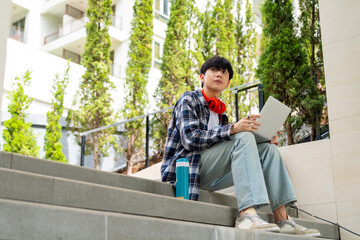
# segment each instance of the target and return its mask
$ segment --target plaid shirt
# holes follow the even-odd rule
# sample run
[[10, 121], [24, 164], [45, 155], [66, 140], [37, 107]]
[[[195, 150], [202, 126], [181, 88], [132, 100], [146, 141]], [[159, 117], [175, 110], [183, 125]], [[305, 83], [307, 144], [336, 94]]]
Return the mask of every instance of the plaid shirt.
[[224, 113], [222, 116], [222, 125], [208, 130], [208, 123], [210, 115], [210, 111], [200, 89], [192, 92], [185, 92], [175, 106], [172, 114], [172, 118], [168, 130], [167, 141], [165, 147], [164, 157], [162, 161], [161, 170], [162, 181], [175, 184], [176, 180], [176, 160], [182, 158], [187, 158], [189, 162], [189, 198], [192, 200], [197, 200], [199, 195], [200, 180], [199, 171], [199, 165], [201, 157], [200, 152], [210, 147], [214, 144], [226, 140], [231, 140], [230, 130], [232, 125], [228, 125], [228, 118]]

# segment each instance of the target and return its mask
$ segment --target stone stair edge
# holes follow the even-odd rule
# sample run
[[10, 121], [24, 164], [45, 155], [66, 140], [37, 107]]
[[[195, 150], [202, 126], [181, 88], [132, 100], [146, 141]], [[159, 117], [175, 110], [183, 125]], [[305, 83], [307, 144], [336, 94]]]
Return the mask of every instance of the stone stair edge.
[[[0, 182], [7, 182], [10, 184], [0, 185], [0, 198], [42, 203], [59, 206], [64, 206], [97, 210], [104, 211], [109, 211], [166, 218], [228, 226], [232, 225], [237, 213], [237, 209], [232, 207], [196, 201], [185, 200], [172, 197], [103, 185], [42, 175], [3, 168], [0, 171]], [[189, 208], [193, 208], [191, 212], [187, 211]]]
[[[70, 233], [76, 235], [78, 239], [106, 239], [110, 240], [114, 239], [125, 238], [129, 240], [134, 239], [155, 239], [160, 240], [169, 238], [168, 233], [172, 233], [176, 237], [171, 239], [188, 239], [190, 235], [194, 239], [219, 240], [235, 239], [262, 240], [268, 240], [277, 239], [281, 240], [290, 239], [316, 239], [314, 238], [293, 236], [289, 235], [268, 233], [256, 233], [249, 231], [245, 231], [228, 227], [166, 219], [109, 212], [102, 212], [91, 210], [26, 202], [3, 199], [0, 198], [0, 222], [6, 223], [0, 230], [0, 235], [8, 239], [15, 239], [14, 232], [19, 233], [20, 228], [23, 236], [27, 236], [31, 239], [52, 239], [59, 238], [58, 234], [66, 235]], [[86, 224], [82, 224], [84, 219], [90, 220]], [[40, 222], [34, 222], [34, 217]], [[3, 217], [6, 221], [1, 221]]]
[[[11, 182], [15, 184], [4, 190], [4, 186], [0, 186], [0, 198], [4, 198], [16, 200], [42, 203], [57, 206], [91, 209], [99, 211], [112, 211], [116, 212], [179, 220], [226, 226], [232, 226], [237, 214], [237, 209], [232, 207], [224, 206], [203, 202], [190, 201], [171, 197], [125, 189], [110, 186], [60, 178], [25, 172], [12, 169], [6, 169], [4, 168], [0, 170], [0, 180], [6, 181], [6, 179], [2, 179], [7, 173], [12, 175]], [[311, 227], [315, 224], [330, 236], [337, 236], [337, 232], [332, 225], [325, 223], [316, 223], [306, 220], [296, 219], [294, 220], [306, 223], [305, 227]], [[272, 214], [259, 212], [260, 217], [270, 222], [273, 221]], [[131, 209], [113, 203], [119, 201], [132, 203]], [[14, 189], [21, 193], [19, 196], [11, 193]], [[98, 196], [94, 199], [88, 199], [90, 191], [92, 196]], [[16, 177], [19, 177], [26, 186], [20, 183]], [[160, 209], [159, 213], [153, 209]], [[25, 193], [26, 197], [21, 196]], [[190, 213], [186, 210], [191, 209]], [[30, 189], [32, 191], [25, 192]]]
[[[4, 171], [16, 173], [22, 175], [37, 177], [41, 179], [44, 179], [56, 181], [62, 181], [70, 183], [79, 184], [85, 184], [83, 185], [98, 187], [107, 189], [118, 190], [129, 192], [134, 192], [143, 194], [145, 196], [149, 196], [149, 197], [153, 196], [157, 196], [170, 199], [175, 199], [181, 201], [186, 201], [182, 199], [169, 196], [139, 191], [131, 189], [124, 188], [111, 186], [107, 185], [90, 182], [76, 180], [74, 179], [70, 179], [53, 176], [46, 175], [30, 172], [25, 172], [20, 170], [14, 169], [12, 169], [0, 168], [0, 173]], [[213, 205], [212, 203], [202, 202], [200, 203], [206, 204]], [[193, 202], [199, 202], [197, 201], [190, 201]], [[224, 207], [228, 207], [230, 206], [226, 206]]]
[[[39, 174], [58, 177], [64, 178], [71, 177], [71, 179], [80, 181], [89, 182], [117, 187], [125, 187], [125, 185], [129, 185], [132, 187], [137, 187], [138, 190], [146, 192], [150, 189], [156, 188], [156, 190], [161, 191], [161, 195], [174, 196], [175, 193], [172, 184], [142, 178], [134, 176], [130, 176], [99, 170], [58, 162], [23, 155], [0, 151], [0, 167]], [[223, 205], [231, 205], [235, 207], [235, 197], [230, 195], [202, 190], [200, 190], [200, 196], [199, 201], [200, 201]], [[42, 165], [47, 165], [41, 169], [37, 168]], [[69, 174], [66, 176], [59, 176], [58, 174]], [[108, 179], [103, 178], [105, 175]], [[51, 166], [51, 168], [47, 168], [47, 166]], [[73, 169], [73, 175], [71, 172]], [[74, 174], [79, 172], [80, 174]], [[83, 175], [79, 176], [82, 173]]]

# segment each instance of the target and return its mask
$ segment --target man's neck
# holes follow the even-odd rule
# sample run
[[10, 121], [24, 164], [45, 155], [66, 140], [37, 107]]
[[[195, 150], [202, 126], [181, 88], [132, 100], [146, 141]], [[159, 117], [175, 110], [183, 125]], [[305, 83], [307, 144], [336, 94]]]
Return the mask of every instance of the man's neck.
[[215, 91], [212, 90], [204, 86], [203, 89], [205, 93], [205, 95], [209, 98], [215, 98], [219, 99], [221, 94], [221, 92]]

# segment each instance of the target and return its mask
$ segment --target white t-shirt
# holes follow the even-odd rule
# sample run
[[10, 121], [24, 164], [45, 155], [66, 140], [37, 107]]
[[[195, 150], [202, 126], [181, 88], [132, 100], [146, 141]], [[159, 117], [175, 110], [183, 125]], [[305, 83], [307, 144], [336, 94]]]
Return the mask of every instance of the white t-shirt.
[[209, 130], [220, 125], [219, 116], [219, 114], [215, 113], [216, 112], [210, 110], [210, 115], [208, 123], [208, 130]]

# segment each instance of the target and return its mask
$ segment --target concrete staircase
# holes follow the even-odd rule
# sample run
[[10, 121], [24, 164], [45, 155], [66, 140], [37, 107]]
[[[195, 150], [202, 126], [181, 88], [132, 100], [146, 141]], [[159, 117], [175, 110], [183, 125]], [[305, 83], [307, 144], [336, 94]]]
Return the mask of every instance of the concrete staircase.
[[[279, 239], [312, 239], [308, 237], [299, 237], [281, 234], [244, 231], [233, 228], [237, 212], [235, 197], [227, 195], [205, 191], [201, 191], [198, 202], [174, 198], [174, 189], [170, 184], [75, 166], [4, 152], [0, 152], [0, 239], [34, 240], [47, 239], [61, 240], [70, 239], [102, 239], [106, 240], [119, 239], [196, 239], [213, 240], [244, 239], [264, 240]], [[332, 239], [339, 239], [339, 229], [331, 224], [299, 219], [294, 220], [305, 227], [320, 229], [323, 238]], [[269, 210], [265, 208], [259, 214], [263, 219], [272, 222], [273, 218]], [[289, 215], [296, 217], [296, 211], [289, 211]]]

